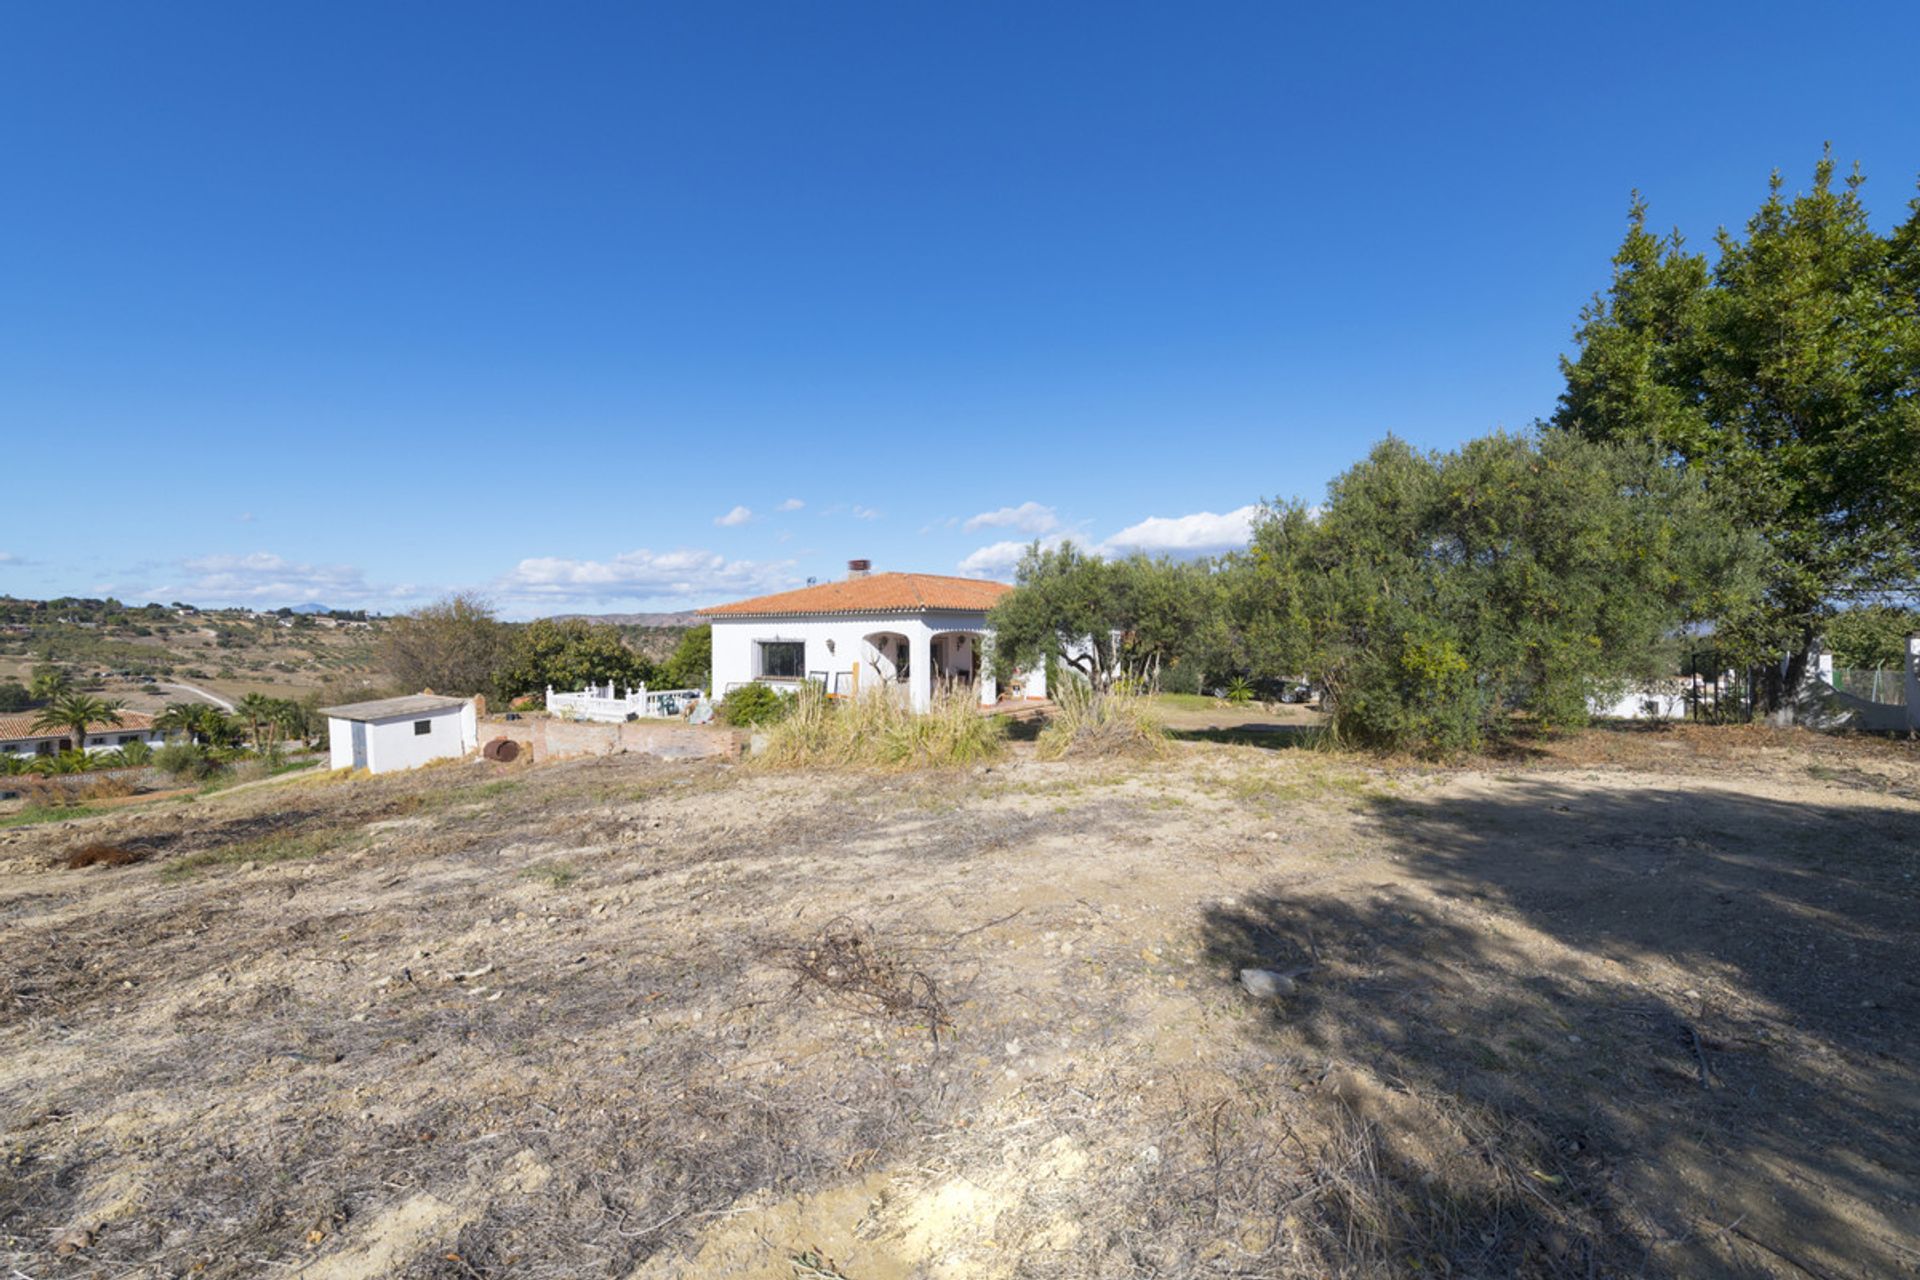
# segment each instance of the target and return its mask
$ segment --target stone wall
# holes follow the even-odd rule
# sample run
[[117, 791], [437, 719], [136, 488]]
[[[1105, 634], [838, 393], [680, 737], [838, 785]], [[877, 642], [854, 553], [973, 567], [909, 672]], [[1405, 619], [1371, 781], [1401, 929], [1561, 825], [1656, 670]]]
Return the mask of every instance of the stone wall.
[[737, 758], [745, 751], [746, 735], [733, 730], [711, 726], [691, 726], [676, 721], [638, 720], [615, 724], [560, 720], [548, 717], [529, 717], [512, 721], [489, 717], [479, 722], [479, 739], [482, 746], [498, 737], [509, 738], [531, 752], [534, 761], [623, 753], [638, 753], [673, 759], [717, 757]]

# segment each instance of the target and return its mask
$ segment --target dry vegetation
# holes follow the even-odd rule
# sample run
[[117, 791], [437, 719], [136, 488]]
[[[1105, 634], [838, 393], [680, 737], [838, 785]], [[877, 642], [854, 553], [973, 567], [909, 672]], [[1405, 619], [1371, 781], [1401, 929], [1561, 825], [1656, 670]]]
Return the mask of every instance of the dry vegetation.
[[[1920, 760], [1911, 746], [1746, 730], [1594, 733], [1453, 770], [1387, 766], [1335, 753], [1176, 742], [1159, 759], [1045, 763], [1017, 744], [998, 763], [936, 774], [788, 771], [617, 758], [511, 770], [473, 764], [338, 785], [310, 779], [0, 834], [0, 1274], [64, 1276], [561, 1277], [934, 1277], [1899, 1275], [1920, 1265], [1920, 966], [1913, 943], [1920, 842]], [[1295, 996], [1258, 1003], [1233, 981], [1240, 966], [1309, 963]]]

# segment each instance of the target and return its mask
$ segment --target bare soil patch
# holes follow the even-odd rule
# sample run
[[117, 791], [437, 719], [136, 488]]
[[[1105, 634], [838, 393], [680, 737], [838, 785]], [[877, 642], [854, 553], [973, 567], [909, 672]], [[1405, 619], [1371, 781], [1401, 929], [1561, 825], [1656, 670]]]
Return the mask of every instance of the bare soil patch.
[[[1919, 758], [1911, 746], [1742, 730], [1583, 734], [1453, 770], [1200, 742], [1151, 762], [1013, 763], [946, 775], [773, 774], [726, 764], [607, 758], [504, 771], [478, 762], [351, 784], [316, 779], [0, 833], [0, 1260], [26, 1276], [628, 1277], [1663, 1276], [1889, 1276], [1920, 1268]], [[1256, 1002], [1234, 980], [1239, 968], [1313, 964], [1292, 996]], [[88, 845], [140, 850], [144, 862], [67, 868]]]

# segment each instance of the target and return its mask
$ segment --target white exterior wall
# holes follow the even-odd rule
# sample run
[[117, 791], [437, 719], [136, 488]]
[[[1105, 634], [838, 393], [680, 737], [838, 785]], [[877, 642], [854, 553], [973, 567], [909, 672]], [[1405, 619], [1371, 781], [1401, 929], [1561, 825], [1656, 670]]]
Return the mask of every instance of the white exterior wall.
[[337, 717], [328, 717], [329, 750], [330, 754], [329, 767], [334, 770], [351, 768], [353, 764], [352, 734], [354, 723]]
[[[354, 738], [356, 727], [364, 734], [367, 770], [376, 774], [419, 767], [434, 760], [459, 757], [477, 749], [477, 713], [471, 700], [459, 707], [361, 722], [329, 718], [330, 766], [335, 769], [354, 767]], [[415, 721], [429, 721], [432, 730], [424, 735], [414, 733]]]
[[[817, 615], [739, 619], [717, 617], [712, 620], [713, 663], [711, 696], [718, 700], [734, 687], [761, 679], [759, 643], [767, 641], [799, 642], [805, 644], [805, 673], [824, 673], [829, 691], [849, 692], [854, 686], [852, 672], [858, 667], [858, 688], [864, 693], [891, 675], [893, 662], [879, 658], [866, 638], [885, 632], [908, 639], [912, 698], [916, 709], [925, 710], [931, 698], [930, 660], [933, 636], [960, 632], [980, 639], [982, 666], [991, 637], [984, 612], [938, 612], [905, 614]], [[995, 701], [995, 685], [975, 672], [975, 684], [984, 706]], [[772, 686], [797, 688], [802, 680], [767, 680]]]
[[1596, 718], [1621, 719], [1683, 720], [1689, 716], [1689, 704], [1684, 686], [1673, 688], [1663, 686], [1631, 689], [1610, 701], [1595, 699], [1590, 702], [1589, 711]]

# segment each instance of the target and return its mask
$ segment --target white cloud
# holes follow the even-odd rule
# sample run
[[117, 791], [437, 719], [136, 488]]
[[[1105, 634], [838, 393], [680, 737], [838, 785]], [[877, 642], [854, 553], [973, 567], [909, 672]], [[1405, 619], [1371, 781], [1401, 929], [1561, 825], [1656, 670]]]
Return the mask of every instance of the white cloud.
[[662, 553], [640, 548], [602, 560], [545, 557], [525, 558], [493, 585], [503, 597], [524, 603], [588, 600], [674, 599], [698, 603], [713, 603], [730, 597], [757, 594], [791, 584], [792, 561], [766, 562], [731, 560], [713, 551], [686, 548]]
[[0, 565], [16, 565], [26, 563], [23, 559], [16, 554], [4, 551], [0, 551]]
[[854, 504], [851, 508], [851, 515], [858, 519], [869, 520], [878, 519], [882, 514], [878, 509], [858, 504]]
[[385, 586], [368, 583], [361, 568], [345, 564], [325, 565], [294, 562], [272, 553], [258, 552], [245, 555], [220, 554], [186, 559], [174, 563], [174, 581], [153, 584], [139, 593], [149, 599], [177, 599], [206, 604], [316, 601], [338, 607], [416, 598], [419, 589], [409, 584]]
[[241, 513], [238, 517], [239, 522], [245, 524], [251, 524], [255, 522], [256, 518], [255, 514], [249, 510]]
[[1101, 543], [1097, 550], [1106, 555], [1126, 554], [1137, 551], [1178, 556], [1195, 556], [1215, 554], [1244, 547], [1251, 540], [1252, 526], [1260, 511], [1259, 505], [1252, 504], [1224, 513], [1202, 512], [1176, 517], [1151, 517], [1126, 528]]
[[716, 526], [725, 527], [734, 527], [746, 524], [753, 518], [753, 513], [749, 508], [743, 505], [736, 505], [726, 514], [716, 517], [713, 522]]
[[806, 505], [804, 501], [798, 498], [789, 498], [782, 502], [776, 509], [780, 512], [793, 512], [803, 509]]
[[1005, 528], [1036, 535], [1047, 533], [1059, 527], [1060, 523], [1055, 509], [1032, 501], [1027, 501], [1016, 507], [1006, 507], [978, 514], [966, 520], [962, 532], [973, 533], [984, 528]]
[[[991, 578], [1009, 578], [1032, 541], [1005, 540], [977, 549], [962, 560], [957, 568], [963, 576]], [[1054, 534], [1037, 539], [1043, 548], [1052, 549], [1067, 539], [1065, 534]]]

